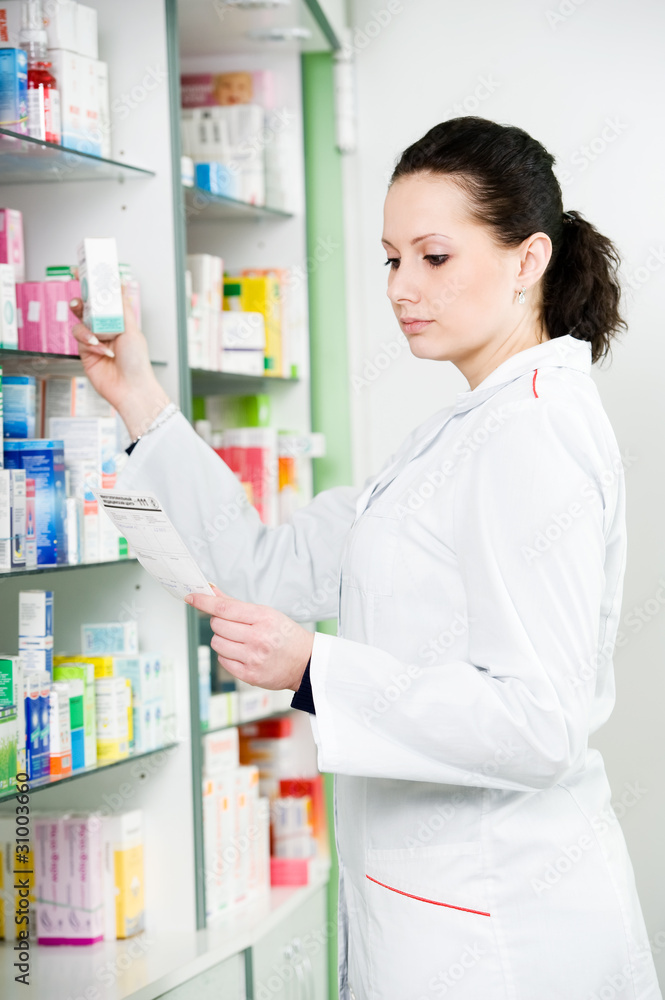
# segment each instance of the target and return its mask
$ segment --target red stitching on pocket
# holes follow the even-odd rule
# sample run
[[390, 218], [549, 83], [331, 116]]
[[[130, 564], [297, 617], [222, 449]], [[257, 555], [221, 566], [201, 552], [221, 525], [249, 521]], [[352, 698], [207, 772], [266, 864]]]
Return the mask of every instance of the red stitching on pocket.
[[491, 913], [457, 906], [421, 897], [407, 893], [379, 881], [366, 874], [366, 878], [372, 882], [389, 890], [415, 900], [420, 901], [434, 905], [440, 906], [474, 914], [490, 917]]

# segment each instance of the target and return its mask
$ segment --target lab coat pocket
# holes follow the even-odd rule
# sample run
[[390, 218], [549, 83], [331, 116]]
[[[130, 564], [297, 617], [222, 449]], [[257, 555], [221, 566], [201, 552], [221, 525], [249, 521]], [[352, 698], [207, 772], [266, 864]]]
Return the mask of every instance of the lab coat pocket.
[[465, 842], [408, 849], [366, 850], [365, 880], [369, 919], [369, 951], [372, 957], [372, 1000], [419, 1000], [444, 994], [455, 983], [455, 1000], [485, 996], [504, 997], [500, 965], [495, 942], [493, 920], [484, 878], [481, 842]]
[[361, 515], [350, 532], [342, 566], [342, 585], [352, 587], [367, 595], [391, 596], [393, 592], [393, 574], [399, 527], [404, 508], [392, 501], [376, 500]]

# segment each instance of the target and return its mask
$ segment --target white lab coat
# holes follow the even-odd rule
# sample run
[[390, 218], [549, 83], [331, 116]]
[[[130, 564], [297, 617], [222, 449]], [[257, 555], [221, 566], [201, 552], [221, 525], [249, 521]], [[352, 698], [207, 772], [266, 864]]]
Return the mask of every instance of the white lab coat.
[[411, 434], [378, 476], [359, 489], [326, 490], [282, 527], [266, 530], [245, 503], [236, 478], [179, 416], [141, 441], [121, 477], [120, 488], [155, 491], [212, 581], [241, 599], [273, 605], [300, 621], [339, 617], [338, 636], [316, 633], [310, 671], [317, 717], [312, 721], [321, 769], [336, 773], [335, 821], [340, 865], [340, 988], [342, 1000], [426, 1000], [452, 994], [456, 1000], [643, 1000], [661, 997], [623, 835], [615, 816], [601, 754], [588, 748], [588, 737], [608, 719], [615, 697], [612, 657], [620, 610], [626, 551], [624, 483], [620, 452], [590, 373], [590, 345], [567, 336], [519, 352]]

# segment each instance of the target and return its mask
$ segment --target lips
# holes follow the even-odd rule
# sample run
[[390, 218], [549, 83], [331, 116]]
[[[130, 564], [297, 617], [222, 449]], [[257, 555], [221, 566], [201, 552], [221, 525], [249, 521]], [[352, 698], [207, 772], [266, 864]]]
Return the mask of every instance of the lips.
[[417, 333], [425, 329], [432, 321], [413, 318], [407, 318], [400, 319], [400, 323], [405, 333]]

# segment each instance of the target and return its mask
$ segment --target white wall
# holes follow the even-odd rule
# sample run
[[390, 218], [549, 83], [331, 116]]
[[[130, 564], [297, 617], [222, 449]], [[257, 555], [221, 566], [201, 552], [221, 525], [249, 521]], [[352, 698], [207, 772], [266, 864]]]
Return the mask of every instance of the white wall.
[[[464, 4], [433, 0], [378, 0], [352, 0], [358, 103], [359, 152], [346, 160], [351, 369], [359, 389], [352, 390], [357, 482], [377, 468], [411, 428], [453, 399], [468, 384], [453, 366], [411, 358], [385, 296], [384, 254], [380, 246], [382, 204], [388, 176], [400, 151], [439, 121], [462, 114], [475, 114], [526, 129], [556, 155], [566, 209], [579, 209], [618, 245], [623, 256], [629, 330], [608, 369], [594, 373], [627, 464], [629, 553], [621, 626], [626, 641], [616, 653], [617, 706], [611, 719], [594, 741], [605, 756], [617, 813], [621, 814], [661, 980], [665, 986], [665, 787], [662, 776], [665, 746], [664, 707], [665, 586], [665, 558], [663, 449], [665, 340], [662, 319], [665, 268], [665, 202], [662, 195], [662, 165], [665, 159], [662, 40], [665, 35], [665, 7], [656, 0], [507, 0], [476, 0]], [[616, 123], [616, 138], [591, 162], [580, 150], [601, 134], [608, 120]], [[366, 364], [385, 364], [384, 342], [398, 355], [383, 372]], [[474, 94], [481, 80], [490, 81], [491, 94], [479, 101]]]

